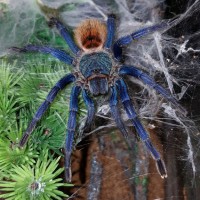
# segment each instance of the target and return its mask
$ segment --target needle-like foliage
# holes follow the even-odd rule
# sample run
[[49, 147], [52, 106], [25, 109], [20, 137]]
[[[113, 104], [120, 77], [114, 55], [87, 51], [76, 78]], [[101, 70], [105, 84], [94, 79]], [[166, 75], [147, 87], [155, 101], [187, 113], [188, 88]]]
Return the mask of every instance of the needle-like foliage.
[[58, 162], [60, 157], [54, 160], [48, 159], [48, 152], [43, 159], [38, 159], [36, 164], [34, 167], [22, 165], [23, 166], [13, 166], [13, 168], [10, 172], [11, 180], [9, 181], [0, 181], [1, 190], [6, 193], [0, 195], [0, 198], [4, 198], [7, 200], [50, 200], [55, 199], [60, 200], [64, 199], [61, 197], [66, 197], [68, 196], [59, 190], [59, 186], [70, 186], [70, 184], [63, 184], [63, 178], [56, 178], [63, 172], [63, 168], [58, 168]]
[[[64, 143], [66, 135], [66, 124], [68, 116], [69, 95], [72, 87], [68, 87], [61, 92], [52, 104], [45, 116], [41, 119], [26, 145], [22, 148], [19, 148], [19, 142], [23, 133], [26, 129], [28, 124], [41, 103], [44, 101], [48, 93], [55, 83], [62, 77], [71, 71], [70, 68], [59, 61], [46, 55], [36, 54], [24, 54], [17, 55], [10, 51], [11, 56], [0, 59], [0, 199], [40, 200], [57, 199], [63, 199], [68, 196], [59, 190], [61, 187], [70, 185], [65, 184], [63, 178], [57, 178], [62, 174], [63, 168], [57, 165], [60, 158], [54, 159], [58, 154], [63, 155], [61, 149]], [[17, 34], [20, 43], [13, 43], [8, 39], [7, 49], [13, 45], [20, 46], [25, 42], [46, 44], [47, 43], [67, 49], [66, 45], [61, 38], [49, 29], [45, 19], [37, 13], [34, 23], [33, 33], [26, 36], [24, 34]], [[3, 32], [11, 32], [11, 24], [15, 24], [15, 18], [9, 17], [12, 13], [5, 11], [5, 16], [0, 23], [1, 27], [4, 27]], [[82, 108], [81, 113], [85, 114], [86, 110]], [[25, 30], [22, 27], [15, 31]], [[0, 2], [0, 11], [2, 5]], [[6, 20], [13, 21], [9, 23]], [[84, 104], [81, 101], [81, 106]], [[7, 24], [10, 24], [9, 28]]]
[[[59, 176], [64, 169], [58, 167], [58, 161], [60, 157], [56, 160], [53, 159], [53, 154], [50, 153], [49, 149], [53, 150], [58, 154], [62, 155], [60, 150], [63, 146], [63, 142], [65, 138], [68, 104], [66, 100], [66, 93], [62, 93], [52, 105], [52, 108], [48, 111], [46, 116], [40, 122], [24, 148], [18, 148], [19, 141], [22, 136], [23, 132], [26, 128], [28, 123], [39, 105], [45, 98], [52, 85], [68, 71], [57, 65], [55, 66], [49, 61], [43, 62], [48, 64], [46, 67], [45, 64], [41, 64], [41, 61], [37, 60], [38, 64], [37, 67], [33, 65], [23, 70], [23, 66], [18, 70], [17, 62], [11, 65], [4, 61], [1, 61], [0, 66], [0, 140], [0, 191], [4, 193], [0, 197], [0, 198], [7, 199], [21, 199], [25, 200], [34, 199], [40, 200], [45, 199], [62, 199], [67, 196], [67, 195], [60, 191], [58, 187], [63, 186], [69, 186], [64, 183], [63, 178], [58, 179], [58, 174]], [[51, 65], [58, 68], [56, 73], [55, 71]], [[65, 92], [69, 92], [67, 88]]]

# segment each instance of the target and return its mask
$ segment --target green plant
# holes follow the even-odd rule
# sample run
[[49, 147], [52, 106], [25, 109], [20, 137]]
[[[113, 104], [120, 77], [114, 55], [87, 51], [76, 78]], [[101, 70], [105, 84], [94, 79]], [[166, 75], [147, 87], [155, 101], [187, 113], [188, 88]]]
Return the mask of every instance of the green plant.
[[[70, 71], [69, 66], [65, 66], [57, 60], [51, 58], [47, 55], [35, 54], [20, 54], [20, 58], [14, 55], [8, 57], [4, 56], [0, 61], [0, 198], [7, 199], [23, 200], [30, 199], [61, 199], [68, 196], [60, 191], [60, 186], [69, 186], [69, 184], [65, 184], [63, 178], [58, 178], [64, 169], [58, 165], [60, 157], [55, 160], [54, 158], [63, 153], [59, 150], [63, 147], [66, 135], [66, 124], [68, 116], [68, 110], [70, 87], [66, 88], [62, 93], [60, 93], [47, 112], [45, 116], [41, 119], [33, 133], [30, 137], [28, 142], [24, 148], [19, 148], [18, 144], [23, 133], [34, 114], [39, 106], [45, 99], [47, 94], [55, 83], [62, 77]], [[29, 24], [25, 19], [24, 23], [29, 29], [33, 21], [34, 27], [31, 29], [32, 33], [26, 32], [20, 25], [16, 27], [17, 40], [13, 41], [14, 36], [9, 34], [8, 44], [2, 45], [2, 49], [12, 46], [23, 46], [23, 43], [28, 41], [31, 43], [50, 43], [65, 49], [68, 47], [60, 37], [55, 35], [49, 28], [44, 18], [39, 13], [35, 14], [34, 12], [29, 14], [30, 10], [24, 11], [22, 18], [25, 12], [29, 18]], [[8, 37], [7, 33], [11, 33], [15, 23], [15, 13], [11, 13], [8, 7], [3, 8], [0, 3], [0, 10], [4, 9], [6, 12], [3, 19], [0, 23], [1, 27], [1, 39]], [[82, 115], [86, 114], [86, 109], [80, 101], [81, 112], [78, 114]], [[16, 13], [16, 17], [20, 13]], [[32, 18], [29, 16], [36, 16]]]
[[[62, 147], [65, 136], [65, 122], [67, 118], [67, 114], [68, 106], [66, 102], [65, 94], [61, 94], [53, 105], [45, 117], [41, 120], [33, 134], [30, 138], [28, 143], [24, 148], [20, 149], [18, 144], [23, 132], [26, 128], [28, 123], [32, 117], [37, 107], [45, 98], [48, 91], [52, 86], [64, 73], [64, 69], [53, 62], [47, 61], [43, 64], [38, 58], [34, 64], [28, 61], [30, 65], [27, 69], [23, 69], [23, 65], [18, 71], [18, 61], [11, 64], [5, 61], [0, 61], [0, 147], [0, 179], [1, 187], [0, 191], [4, 191], [0, 198], [9, 199], [61, 199], [68, 196], [59, 190], [58, 186], [69, 186], [68, 184], [64, 184], [62, 178], [58, 179], [57, 177], [64, 170], [58, 167], [58, 161], [60, 157], [56, 160], [53, 159], [54, 154], [50, 153], [49, 149], [53, 150], [58, 154], [62, 155], [60, 151]], [[56, 74], [54, 68], [54, 67], [58, 68]], [[37, 67], [33, 65], [37, 63]], [[64, 105], [65, 109], [60, 105]], [[43, 88], [37, 88], [41, 86]]]
[[0, 64], [0, 133], [9, 131], [13, 123], [14, 124], [15, 124], [16, 118], [16, 112], [19, 108], [19, 105], [17, 101], [16, 96], [18, 89], [17, 85], [19, 81], [23, 76], [23, 74], [21, 70], [16, 70], [15, 66], [16, 62], [13, 63], [13, 65], [6, 63], [8, 62], [2, 61]]
[[17, 145], [19, 144], [11, 142], [9, 139], [4, 137], [5, 138], [0, 138], [0, 169], [5, 172], [3, 173], [9, 172], [9, 170], [13, 168], [13, 165], [17, 166], [21, 165], [25, 165], [27, 164], [32, 165], [35, 161], [34, 159], [36, 158], [38, 153], [35, 151], [31, 145], [24, 147], [26, 148], [20, 149]]
[[26, 166], [25, 165], [19, 166], [14, 166], [10, 173], [11, 180], [7, 181], [0, 181], [1, 190], [5, 192], [5, 194], [0, 194], [0, 198], [3, 198], [11, 200], [50, 200], [55, 199], [62, 200], [61, 196], [62, 197], [66, 197], [68, 196], [58, 189], [61, 186], [72, 186], [69, 184], [64, 184], [62, 179], [57, 177], [63, 172], [63, 168], [58, 168], [58, 162], [60, 157], [52, 160], [48, 158], [48, 154], [47, 152], [41, 161], [40, 157], [37, 161], [36, 165], [31, 167], [30, 165]]

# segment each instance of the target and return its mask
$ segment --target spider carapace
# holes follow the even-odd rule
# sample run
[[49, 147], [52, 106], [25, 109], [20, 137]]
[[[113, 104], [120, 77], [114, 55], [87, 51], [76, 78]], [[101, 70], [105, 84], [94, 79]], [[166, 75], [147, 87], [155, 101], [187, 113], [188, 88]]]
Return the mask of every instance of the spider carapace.
[[65, 88], [69, 83], [73, 83], [70, 99], [69, 112], [66, 141], [64, 150], [65, 152], [65, 173], [66, 181], [71, 182], [71, 165], [70, 161], [73, 148], [73, 143], [76, 126], [76, 120], [78, 109], [78, 98], [81, 92], [88, 111], [86, 122], [86, 127], [92, 123], [95, 113], [95, 104], [93, 98], [95, 96], [109, 94], [109, 103], [112, 116], [124, 137], [129, 136], [121, 116], [117, 105], [120, 98], [128, 117], [132, 123], [140, 138], [156, 162], [158, 171], [162, 178], [167, 178], [167, 173], [165, 165], [156, 149], [152, 144], [149, 135], [138, 118], [129, 96], [127, 87], [124, 80], [124, 76], [128, 75], [140, 80], [159, 93], [168, 101], [175, 105], [177, 109], [185, 113], [185, 110], [178, 104], [176, 100], [169, 92], [159, 85], [148, 75], [134, 66], [125, 65], [120, 62], [122, 57], [122, 47], [125, 47], [133, 41], [156, 31], [168, 28], [170, 25], [170, 21], [165, 22], [144, 28], [118, 39], [114, 42], [115, 28], [115, 19], [114, 15], [109, 15], [106, 23], [96, 19], [90, 19], [82, 22], [74, 31], [74, 40], [62, 22], [55, 18], [51, 18], [50, 25], [55, 25], [60, 34], [65, 40], [71, 52], [71, 54], [59, 49], [47, 46], [28, 45], [22, 48], [14, 47], [12, 49], [18, 52], [37, 52], [49, 54], [67, 64], [73, 66], [73, 72], [60, 79], [50, 91], [46, 98], [37, 111], [25, 132], [23, 135], [19, 145], [24, 146], [37, 123], [51, 104], [59, 92]]

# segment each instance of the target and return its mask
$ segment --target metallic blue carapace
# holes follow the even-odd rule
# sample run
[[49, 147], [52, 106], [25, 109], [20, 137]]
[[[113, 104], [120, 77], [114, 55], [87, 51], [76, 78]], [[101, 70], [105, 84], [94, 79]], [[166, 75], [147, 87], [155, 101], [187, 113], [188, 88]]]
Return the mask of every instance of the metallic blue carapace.
[[80, 61], [79, 67], [80, 71], [85, 78], [89, 78], [91, 76], [95, 74], [100, 74], [109, 75], [112, 67], [112, 63], [111, 59], [108, 54], [109, 53], [101, 52], [97, 52], [93, 53], [87, 54], [82, 57]]

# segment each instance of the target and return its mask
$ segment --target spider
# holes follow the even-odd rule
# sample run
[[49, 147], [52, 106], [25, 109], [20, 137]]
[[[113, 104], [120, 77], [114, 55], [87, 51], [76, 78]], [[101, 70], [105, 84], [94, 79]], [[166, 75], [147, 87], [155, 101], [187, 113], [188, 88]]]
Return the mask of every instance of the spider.
[[158, 152], [152, 143], [147, 132], [138, 118], [137, 114], [132, 104], [124, 78], [124, 76], [128, 75], [140, 80], [159, 93], [168, 101], [172, 103], [183, 112], [184, 110], [177, 102], [175, 98], [170, 95], [170, 93], [157, 83], [148, 75], [134, 66], [123, 65], [121, 61], [122, 57], [122, 48], [129, 44], [133, 41], [156, 31], [169, 27], [170, 23], [169, 21], [147, 27], [120, 38], [114, 42], [115, 28], [115, 15], [112, 14], [108, 16], [106, 24], [96, 19], [89, 19], [82, 22], [74, 31], [74, 41], [69, 32], [58, 18], [52, 17], [49, 22], [50, 26], [55, 26], [68, 45], [70, 50], [72, 51], [73, 56], [60, 49], [45, 46], [27, 45], [22, 48], [14, 47], [12, 49], [18, 52], [38, 52], [46, 54], [50, 54], [54, 57], [67, 64], [73, 66], [73, 72], [65, 75], [55, 85], [48, 94], [45, 101], [41, 104], [22, 137], [18, 146], [23, 147], [26, 143], [30, 135], [45, 112], [49, 107], [59, 92], [65, 88], [68, 84], [73, 82], [74, 84], [72, 88], [70, 99], [70, 108], [67, 129], [67, 134], [64, 151], [65, 157], [65, 177], [67, 182], [71, 182], [71, 157], [74, 137], [76, 126], [76, 118], [78, 110], [78, 98], [81, 93], [87, 108], [87, 118], [85, 123], [85, 127], [89, 126], [92, 122], [95, 114], [95, 105], [92, 97], [109, 94], [109, 103], [112, 116], [115, 121], [117, 126], [125, 138], [128, 138], [128, 133], [120, 115], [117, 105], [119, 96], [129, 119], [132, 123], [140, 138], [156, 162], [157, 170], [162, 178], [167, 178], [167, 173], [165, 165]]

